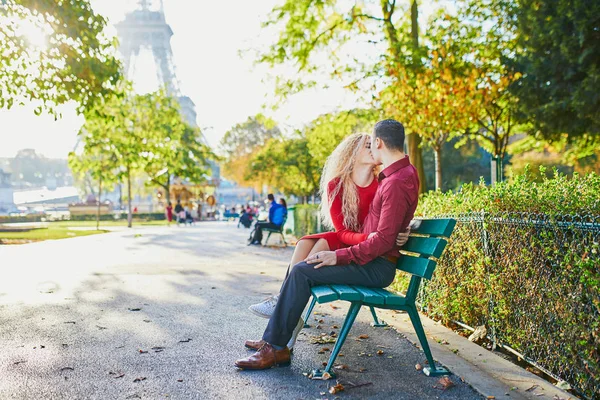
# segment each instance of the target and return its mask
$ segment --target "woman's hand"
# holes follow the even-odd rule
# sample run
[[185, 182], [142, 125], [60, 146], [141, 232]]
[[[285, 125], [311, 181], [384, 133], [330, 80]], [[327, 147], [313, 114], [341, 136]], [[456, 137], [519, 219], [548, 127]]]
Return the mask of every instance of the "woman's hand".
[[402, 247], [408, 240], [410, 233], [410, 228], [407, 228], [405, 232], [400, 232], [397, 237], [396, 240], [396, 244], [398, 247]]
[[317, 269], [325, 266], [332, 266], [337, 264], [337, 257], [335, 251], [321, 251], [307, 257], [304, 261], [310, 264], [318, 264], [313, 268]]

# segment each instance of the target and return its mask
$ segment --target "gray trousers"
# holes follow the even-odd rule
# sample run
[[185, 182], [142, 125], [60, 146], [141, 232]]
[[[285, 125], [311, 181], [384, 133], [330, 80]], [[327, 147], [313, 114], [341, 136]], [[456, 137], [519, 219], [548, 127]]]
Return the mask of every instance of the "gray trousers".
[[353, 263], [345, 266], [328, 266], [314, 269], [314, 264], [308, 264], [304, 262], [300, 262], [293, 267], [283, 284], [277, 304], [264, 333], [262, 339], [268, 343], [283, 347], [288, 343], [306, 305], [311, 296], [311, 287], [326, 284], [338, 284], [359, 285], [369, 287], [384, 288], [391, 284], [395, 276], [395, 265], [386, 259], [382, 258], [378, 258], [362, 266]]

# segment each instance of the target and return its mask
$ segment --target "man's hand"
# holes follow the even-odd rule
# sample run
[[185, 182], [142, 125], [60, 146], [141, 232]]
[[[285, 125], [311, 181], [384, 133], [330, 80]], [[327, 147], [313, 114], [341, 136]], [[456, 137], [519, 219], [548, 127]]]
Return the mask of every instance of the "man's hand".
[[325, 266], [332, 266], [337, 264], [337, 257], [335, 251], [322, 251], [311, 255], [304, 260], [306, 262], [309, 264], [318, 264], [313, 268], [317, 269]]
[[402, 247], [408, 240], [410, 233], [410, 228], [407, 228], [405, 232], [400, 232], [397, 237], [396, 240], [396, 244], [398, 247]]

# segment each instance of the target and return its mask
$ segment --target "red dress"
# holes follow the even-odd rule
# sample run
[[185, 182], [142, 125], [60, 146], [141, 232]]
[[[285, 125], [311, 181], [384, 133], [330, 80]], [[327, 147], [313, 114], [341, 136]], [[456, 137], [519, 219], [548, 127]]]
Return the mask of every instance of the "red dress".
[[[368, 234], [359, 233], [348, 230], [344, 225], [344, 219], [342, 213], [342, 195], [343, 187], [342, 187], [330, 206], [330, 214], [335, 230], [334, 232], [327, 232], [305, 236], [300, 239], [318, 239], [323, 238], [327, 240], [330, 251], [360, 243], [367, 239]], [[359, 201], [358, 220], [361, 227], [369, 211], [369, 208], [377, 191], [378, 183], [377, 179], [373, 179], [370, 185], [366, 187], [357, 186]], [[328, 192], [333, 191], [339, 179], [337, 178], [328, 183]]]

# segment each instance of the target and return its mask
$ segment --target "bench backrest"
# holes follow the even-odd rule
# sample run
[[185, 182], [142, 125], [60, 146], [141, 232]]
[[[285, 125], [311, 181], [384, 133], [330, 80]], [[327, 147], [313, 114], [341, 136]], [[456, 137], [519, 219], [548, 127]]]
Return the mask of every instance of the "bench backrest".
[[397, 268], [404, 271], [422, 278], [431, 279], [436, 266], [437, 260], [442, 254], [449, 238], [456, 224], [456, 220], [452, 219], [422, 219], [419, 226], [411, 230], [411, 235], [406, 243], [401, 250], [403, 254], [399, 259], [397, 263]]

